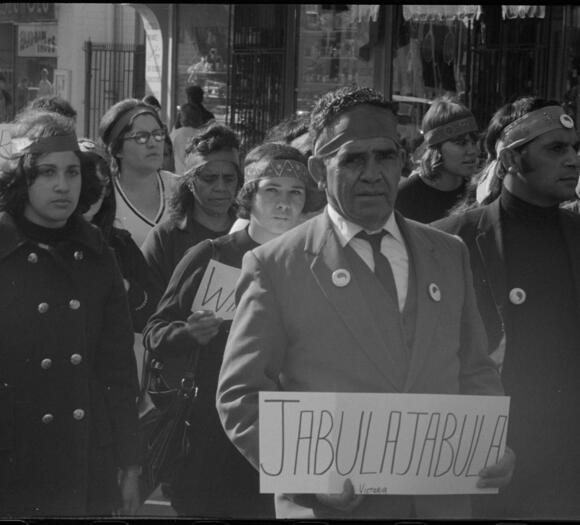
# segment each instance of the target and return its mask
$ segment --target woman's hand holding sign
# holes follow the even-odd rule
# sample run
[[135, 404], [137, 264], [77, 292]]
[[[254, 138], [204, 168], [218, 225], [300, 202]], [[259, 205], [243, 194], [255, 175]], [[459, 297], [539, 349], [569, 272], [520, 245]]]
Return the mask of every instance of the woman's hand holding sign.
[[188, 327], [189, 332], [201, 346], [206, 344], [217, 335], [220, 326], [224, 319], [215, 316], [214, 312], [207, 310], [194, 311], [187, 319]]
[[343, 489], [342, 493], [330, 494], [317, 494], [316, 497], [319, 502], [326, 506], [345, 512], [351, 512], [361, 503], [365, 496], [355, 494], [353, 485], [350, 479], [346, 479], [343, 485]]

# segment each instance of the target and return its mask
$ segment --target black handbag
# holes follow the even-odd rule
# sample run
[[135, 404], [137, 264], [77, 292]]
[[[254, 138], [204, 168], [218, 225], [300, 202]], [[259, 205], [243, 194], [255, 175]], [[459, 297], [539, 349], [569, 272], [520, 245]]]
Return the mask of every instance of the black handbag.
[[155, 406], [140, 419], [141, 453], [141, 460], [142, 470], [140, 478], [141, 496], [146, 499], [160, 484], [165, 483], [171, 484], [174, 475], [183, 457], [187, 455], [189, 448], [189, 438], [188, 434], [191, 424], [190, 419], [197, 395], [196, 372], [200, 349], [197, 344], [189, 359], [187, 368], [177, 388], [169, 388], [162, 375], [162, 366], [158, 363], [151, 367], [147, 390]]

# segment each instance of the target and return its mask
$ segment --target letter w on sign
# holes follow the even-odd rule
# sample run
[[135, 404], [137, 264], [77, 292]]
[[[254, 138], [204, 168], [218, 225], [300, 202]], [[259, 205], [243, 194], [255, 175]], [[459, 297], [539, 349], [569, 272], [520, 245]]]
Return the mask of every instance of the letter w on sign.
[[205, 271], [196, 295], [192, 304], [191, 311], [204, 310], [209, 310], [214, 312], [216, 316], [228, 320], [233, 319], [235, 311], [235, 289], [240, 273], [240, 269], [223, 264], [215, 260], [211, 259]]

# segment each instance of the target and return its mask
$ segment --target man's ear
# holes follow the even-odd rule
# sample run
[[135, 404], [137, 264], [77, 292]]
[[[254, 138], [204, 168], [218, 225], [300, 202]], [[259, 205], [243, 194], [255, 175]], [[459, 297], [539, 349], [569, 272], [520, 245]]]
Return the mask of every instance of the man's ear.
[[521, 173], [521, 156], [520, 152], [509, 149], [502, 151], [500, 155], [500, 161], [504, 167], [506, 172], [509, 174]]
[[308, 160], [308, 165], [309, 171], [311, 175], [317, 184], [320, 189], [326, 189], [326, 166], [323, 160], [319, 157], [311, 156]]

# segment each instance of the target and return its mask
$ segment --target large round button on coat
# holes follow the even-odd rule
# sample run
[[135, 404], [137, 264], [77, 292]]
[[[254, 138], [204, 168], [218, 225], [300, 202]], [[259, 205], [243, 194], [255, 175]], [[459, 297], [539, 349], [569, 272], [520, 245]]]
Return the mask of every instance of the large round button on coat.
[[50, 358], [46, 358], [41, 361], [41, 365], [39, 366], [45, 370], [49, 369], [52, 365], [52, 361]]
[[54, 418], [54, 417], [52, 414], [48, 413], [44, 415], [43, 415], [41, 419], [41, 420], [44, 424], [48, 424], [52, 422]]
[[69, 301], [69, 308], [73, 310], [76, 310], [80, 308], [80, 301], [76, 300], [77, 299], [73, 299]]
[[79, 261], [83, 259], [84, 258], [84, 254], [83, 251], [77, 250], [79, 251], [75, 251], [73, 255], [75, 260]]
[[42, 314], [46, 313], [49, 309], [49, 304], [44, 302], [38, 305], [38, 312]]
[[70, 362], [74, 365], [79, 365], [82, 361], [82, 357], [80, 354], [74, 353], [76, 354], [72, 354], [70, 358]]
[[73, 411], [73, 418], [76, 420], [82, 420], [85, 416], [85, 411], [82, 409], [78, 408]]
[[28, 255], [27, 260], [28, 262], [33, 264], [38, 262], [38, 257], [36, 253], [32, 252]]

